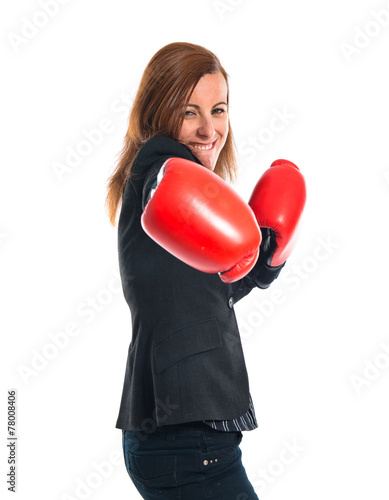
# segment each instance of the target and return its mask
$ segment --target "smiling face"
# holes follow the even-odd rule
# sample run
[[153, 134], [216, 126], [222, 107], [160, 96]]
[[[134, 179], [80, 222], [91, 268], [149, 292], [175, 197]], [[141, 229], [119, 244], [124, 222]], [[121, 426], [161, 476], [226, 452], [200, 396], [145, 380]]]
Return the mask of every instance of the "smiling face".
[[228, 133], [228, 120], [227, 87], [226, 81], [221, 73], [207, 74], [200, 79], [193, 92], [186, 107], [184, 120], [178, 137], [178, 141], [188, 146], [205, 167], [213, 171], [220, 153], [226, 141]]

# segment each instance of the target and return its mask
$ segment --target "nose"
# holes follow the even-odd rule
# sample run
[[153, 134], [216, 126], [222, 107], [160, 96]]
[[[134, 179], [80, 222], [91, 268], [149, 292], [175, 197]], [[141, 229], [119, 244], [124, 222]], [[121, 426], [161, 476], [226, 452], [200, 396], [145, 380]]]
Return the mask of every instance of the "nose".
[[210, 116], [204, 116], [201, 121], [199, 125], [198, 132], [199, 135], [206, 138], [210, 138], [214, 136], [215, 129], [213, 124], [212, 117]]

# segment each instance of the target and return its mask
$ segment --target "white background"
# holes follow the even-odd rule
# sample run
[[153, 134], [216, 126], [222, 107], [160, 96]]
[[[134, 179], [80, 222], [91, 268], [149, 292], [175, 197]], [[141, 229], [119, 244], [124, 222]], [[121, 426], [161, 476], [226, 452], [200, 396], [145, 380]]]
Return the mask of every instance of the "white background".
[[[387, 279], [389, 184], [388, 132], [389, 94], [389, 3], [377, 0], [281, 1], [228, 0], [166, 1], [42, 1], [22, 0], [1, 3], [2, 88], [1, 92], [2, 144], [0, 235], [2, 327], [1, 452], [1, 491], [6, 492], [7, 450], [6, 403], [7, 389], [16, 388], [18, 401], [18, 493], [20, 499], [122, 499], [139, 497], [124, 468], [120, 432], [115, 426], [120, 401], [127, 351], [131, 336], [130, 315], [118, 282], [117, 229], [110, 225], [104, 209], [107, 180], [122, 144], [132, 99], [146, 64], [158, 49], [174, 40], [201, 44], [216, 53], [230, 76], [232, 125], [240, 153], [240, 181], [234, 186], [247, 199], [260, 174], [278, 157], [296, 162], [306, 179], [308, 194], [302, 231], [297, 247], [280, 277], [267, 291], [255, 290], [236, 306], [259, 426], [258, 430], [244, 434], [242, 445], [244, 465], [262, 500], [387, 499], [389, 456], [389, 354]], [[53, 168], [85, 140], [85, 133], [104, 123], [107, 129], [77, 164], [60, 176]], [[53, 352], [53, 337], [75, 323], [78, 333]], [[287, 113], [283, 128], [273, 133], [268, 129], [276, 112]], [[262, 149], [247, 155], [248, 138], [262, 138]], [[94, 299], [99, 311], [86, 303]]]

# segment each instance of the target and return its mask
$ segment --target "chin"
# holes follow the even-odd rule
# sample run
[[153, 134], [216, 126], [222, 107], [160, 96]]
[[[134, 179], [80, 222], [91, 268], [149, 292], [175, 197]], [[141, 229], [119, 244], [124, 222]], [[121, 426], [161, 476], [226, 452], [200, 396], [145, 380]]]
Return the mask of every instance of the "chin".
[[217, 161], [217, 159], [213, 158], [209, 159], [207, 160], [209, 161], [205, 161], [204, 165], [209, 169], [213, 171], [215, 169]]
[[203, 166], [212, 171], [214, 171], [216, 165], [207, 163], [203, 163]]

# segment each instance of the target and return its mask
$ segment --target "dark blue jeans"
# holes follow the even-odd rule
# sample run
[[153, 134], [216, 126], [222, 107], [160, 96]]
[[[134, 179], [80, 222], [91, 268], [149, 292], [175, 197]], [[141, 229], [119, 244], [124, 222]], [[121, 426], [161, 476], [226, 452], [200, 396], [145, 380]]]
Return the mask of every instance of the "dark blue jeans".
[[242, 439], [242, 433], [217, 431], [202, 423], [196, 423], [162, 426], [151, 432], [122, 430], [122, 435], [125, 464], [130, 477], [142, 498], [149, 500], [200, 500], [204, 499], [223, 500], [259, 500], [247, 476], [241, 460], [242, 454], [239, 445]]

